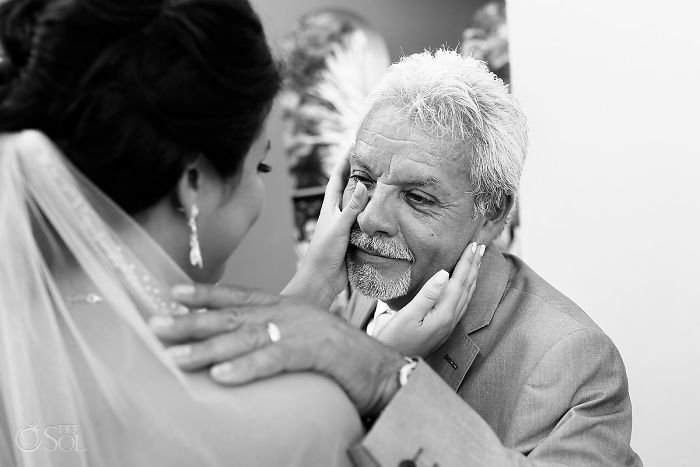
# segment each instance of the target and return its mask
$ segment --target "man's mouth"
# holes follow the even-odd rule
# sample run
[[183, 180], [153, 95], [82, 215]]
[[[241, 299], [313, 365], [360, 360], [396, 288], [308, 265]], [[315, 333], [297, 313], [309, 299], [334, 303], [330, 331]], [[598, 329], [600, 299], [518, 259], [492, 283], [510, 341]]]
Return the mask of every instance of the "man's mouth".
[[349, 246], [350, 246], [349, 253], [366, 260], [381, 261], [405, 261], [412, 264], [415, 259], [411, 251], [396, 238], [386, 238], [379, 236], [372, 236], [365, 234], [358, 230], [352, 230], [350, 233]]
[[392, 260], [397, 260], [411, 262], [410, 260], [405, 258], [393, 256], [388, 256], [380, 253], [373, 249], [368, 248], [359, 246], [352, 243], [350, 243], [350, 247], [355, 250], [374, 257]]
[[390, 259], [400, 259], [388, 256], [383, 255], [376, 251], [371, 249], [366, 248], [351, 244], [352, 247], [369, 255], [385, 258]]

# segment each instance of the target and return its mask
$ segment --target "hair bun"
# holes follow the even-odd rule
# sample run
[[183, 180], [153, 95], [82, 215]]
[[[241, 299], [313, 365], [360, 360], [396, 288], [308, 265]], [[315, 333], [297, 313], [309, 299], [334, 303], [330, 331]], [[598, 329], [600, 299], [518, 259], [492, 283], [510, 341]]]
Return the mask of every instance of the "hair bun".
[[0, 133], [36, 129], [47, 135], [90, 180], [129, 213], [139, 212], [171, 193], [193, 154], [203, 154], [222, 177], [233, 179], [238, 174], [252, 143], [259, 134], [280, 83], [279, 71], [268, 47], [261, 23], [246, 0], [11, 0], [1, 8], [0, 22], [11, 23], [16, 31], [20, 23], [12, 19], [21, 12], [25, 25], [34, 24], [34, 28], [8, 37], [24, 37], [21, 41], [10, 39], [8, 44], [20, 54], [21, 74], [8, 81], [0, 102]]
[[42, 13], [49, 2], [48, 0], [9, 0], [0, 5], [0, 39], [3, 50], [2, 69], [6, 74], [11, 68], [13, 72], [17, 72], [26, 65], [30, 55], [35, 28]]
[[111, 23], [132, 24], [139, 25], [150, 20], [156, 15], [163, 10], [166, 4], [164, 0], [82, 0], [80, 3], [97, 19]]
[[[122, 39], [144, 29], [162, 13], [167, 4], [164, 0], [9, 0], [0, 6], [0, 41], [7, 57], [0, 65], [0, 102], [14, 106], [31, 101], [37, 105], [51, 93], [70, 93], [72, 88], [90, 74], [90, 65], [103, 53]], [[76, 54], [77, 43], [81, 52]]]

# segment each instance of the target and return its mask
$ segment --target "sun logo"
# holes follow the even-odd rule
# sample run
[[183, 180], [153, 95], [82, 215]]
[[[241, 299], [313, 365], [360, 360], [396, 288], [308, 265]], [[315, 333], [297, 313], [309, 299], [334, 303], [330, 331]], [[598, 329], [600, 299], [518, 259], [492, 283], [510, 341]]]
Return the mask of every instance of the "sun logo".
[[20, 427], [16, 433], [15, 440], [17, 446], [24, 451], [35, 451], [41, 444], [42, 440], [39, 434], [40, 430], [37, 423], [34, 423]]

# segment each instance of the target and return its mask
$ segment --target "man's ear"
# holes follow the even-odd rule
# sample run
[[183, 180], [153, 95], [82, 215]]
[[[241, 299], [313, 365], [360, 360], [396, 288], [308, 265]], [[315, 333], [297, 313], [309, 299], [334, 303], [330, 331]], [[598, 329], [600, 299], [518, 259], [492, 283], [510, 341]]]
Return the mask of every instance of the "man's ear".
[[506, 224], [509, 215], [515, 202], [515, 195], [506, 195], [499, 206], [487, 212], [483, 220], [483, 224], [476, 236], [475, 241], [479, 244], [490, 245], [501, 233]]

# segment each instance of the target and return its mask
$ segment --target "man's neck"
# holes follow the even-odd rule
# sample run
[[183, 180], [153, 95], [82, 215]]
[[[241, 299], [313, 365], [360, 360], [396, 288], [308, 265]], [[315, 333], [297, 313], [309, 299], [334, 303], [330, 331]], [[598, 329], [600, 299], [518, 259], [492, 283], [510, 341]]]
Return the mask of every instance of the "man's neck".
[[410, 303], [416, 295], [419, 289], [415, 291], [411, 291], [407, 294], [401, 297], [398, 297], [394, 299], [384, 301], [389, 307], [392, 310], [397, 311], [405, 307], [409, 303]]

